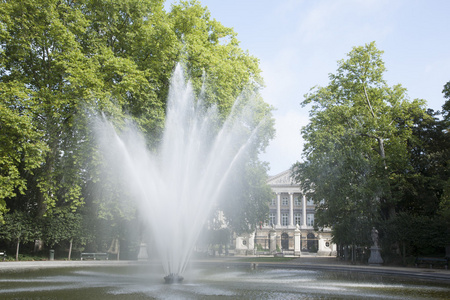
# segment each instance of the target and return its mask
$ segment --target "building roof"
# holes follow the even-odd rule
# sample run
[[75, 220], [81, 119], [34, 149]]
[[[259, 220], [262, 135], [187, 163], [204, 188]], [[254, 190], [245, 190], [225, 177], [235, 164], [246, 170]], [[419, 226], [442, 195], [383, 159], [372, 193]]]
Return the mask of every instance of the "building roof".
[[269, 177], [267, 181], [267, 184], [271, 187], [274, 192], [300, 192], [300, 185], [293, 180], [291, 170], [287, 170], [285, 171], [280, 173], [274, 176]]

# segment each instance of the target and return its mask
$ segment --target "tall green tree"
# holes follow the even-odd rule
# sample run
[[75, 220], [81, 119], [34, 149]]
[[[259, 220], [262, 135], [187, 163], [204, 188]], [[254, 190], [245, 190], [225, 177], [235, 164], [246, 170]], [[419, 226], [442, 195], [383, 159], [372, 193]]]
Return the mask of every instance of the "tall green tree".
[[69, 210], [65, 211], [60, 211], [52, 215], [45, 219], [42, 230], [43, 235], [47, 245], [52, 248], [56, 245], [66, 244], [68, 243], [69, 247], [68, 256], [68, 260], [72, 259], [71, 258], [74, 241], [78, 245], [85, 244], [86, 236], [82, 226], [83, 218], [81, 214], [77, 213], [76, 214]]
[[5, 240], [10, 242], [15, 243], [15, 258], [17, 262], [19, 259], [20, 245], [26, 243], [33, 241], [40, 236], [40, 227], [33, 219], [29, 214], [22, 212], [17, 212], [17, 211], [12, 213], [4, 215], [4, 223], [0, 225], [0, 237]]
[[[444, 247], [450, 245], [450, 237], [448, 207], [448, 188], [450, 177], [449, 163], [450, 159], [450, 141], [448, 137], [449, 122], [447, 118], [439, 118], [440, 113], [428, 109], [426, 114], [417, 116], [414, 121], [415, 125], [412, 129], [412, 137], [406, 142], [409, 153], [409, 162], [411, 167], [403, 175], [404, 179], [402, 183], [396, 186], [401, 196], [397, 209], [399, 216], [387, 224], [385, 231], [391, 239], [396, 238], [400, 241], [403, 259], [410, 255], [439, 255], [444, 252]], [[444, 103], [442, 115], [446, 115]]]
[[305, 162], [295, 164], [292, 171], [305, 192], [309, 192], [317, 204], [318, 226], [329, 226], [339, 228], [349, 215], [356, 218], [365, 217], [371, 226], [395, 217], [397, 205], [402, 195], [402, 189], [398, 188], [405, 181], [405, 175], [411, 169], [407, 142], [411, 139], [414, 121], [417, 116], [427, 117], [424, 110], [424, 101], [417, 99], [410, 101], [406, 94], [406, 90], [399, 85], [389, 87], [383, 79], [385, 67], [381, 57], [382, 53], [373, 42], [363, 46], [355, 47], [348, 55], [348, 59], [339, 61], [336, 73], [329, 75], [330, 81], [326, 87], [317, 87], [310, 93], [306, 95], [302, 106], [312, 104], [310, 112], [311, 122], [301, 130], [306, 142], [303, 155]]
[[[71, 8], [67, 2], [26, 0], [22, 1], [6, 1], [1, 4], [3, 29], [2, 42], [3, 46], [0, 61], [2, 67], [1, 82], [7, 85], [17, 81], [19, 88], [14, 91], [17, 98], [22, 92], [30, 104], [27, 107], [35, 129], [49, 150], [43, 154], [45, 160], [31, 176], [22, 171], [21, 176], [25, 177], [29, 187], [27, 195], [18, 198], [37, 209], [40, 217], [60, 203], [74, 209], [84, 203], [81, 194], [83, 156], [79, 149], [84, 146], [80, 132], [83, 128], [77, 122], [77, 112], [83, 109], [87, 99], [94, 100], [89, 95], [89, 87], [94, 87], [97, 81], [87, 59], [80, 50], [77, 36], [85, 30], [86, 21], [83, 16]], [[10, 205], [17, 205], [17, 199]]]

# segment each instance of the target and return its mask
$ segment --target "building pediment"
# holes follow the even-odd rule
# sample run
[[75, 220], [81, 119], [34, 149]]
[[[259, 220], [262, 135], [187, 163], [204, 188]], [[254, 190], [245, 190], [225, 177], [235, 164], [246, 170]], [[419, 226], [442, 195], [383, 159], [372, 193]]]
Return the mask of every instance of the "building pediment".
[[269, 178], [267, 182], [268, 185], [271, 186], [275, 186], [284, 185], [282, 186], [290, 185], [294, 186], [299, 185], [295, 183], [291, 175], [291, 170], [287, 170], [283, 172]]

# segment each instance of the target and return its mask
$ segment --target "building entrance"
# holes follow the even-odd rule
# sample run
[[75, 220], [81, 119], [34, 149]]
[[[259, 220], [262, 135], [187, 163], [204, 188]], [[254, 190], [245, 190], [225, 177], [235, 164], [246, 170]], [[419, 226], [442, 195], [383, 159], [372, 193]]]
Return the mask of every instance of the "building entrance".
[[282, 233], [281, 238], [281, 244], [282, 250], [289, 250], [289, 235], [286, 233]]

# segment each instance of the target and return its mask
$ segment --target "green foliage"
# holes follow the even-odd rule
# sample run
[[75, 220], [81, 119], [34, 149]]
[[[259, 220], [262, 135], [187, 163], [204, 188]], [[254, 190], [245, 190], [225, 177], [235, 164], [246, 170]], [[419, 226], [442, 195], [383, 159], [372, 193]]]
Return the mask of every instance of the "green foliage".
[[[184, 54], [182, 54], [194, 88], [198, 92], [202, 92], [208, 103], [217, 105], [221, 113], [225, 116], [229, 113], [234, 102], [245, 88], [252, 90], [262, 87], [263, 83], [257, 59], [241, 49], [235, 33], [232, 28], [225, 27], [214, 19], [210, 20], [210, 12], [197, 1], [180, 1], [180, 4], [174, 5], [169, 15], [173, 23], [174, 31], [178, 39], [182, 41]], [[202, 77], [206, 73], [206, 82]]]
[[439, 209], [440, 202], [445, 200], [445, 191], [450, 175], [450, 170], [447, 165], [450, 160], [450, 142], [446, 128], [447, 126], [445, 120], [439, 120], [436, 113], [429, 109], [425, 117], [417, 117], [415, 121], [416, 125], [412, 129], [412, 135], [407, 145], [410, 156], [410, 160], [411, 169], [403, 175], [404, 179], [401, 185], [395, 187], [400, 191], [402, 196], [399, 205], [400, 209], [417, 215], [434, 216]]
[[370, 247], [372, 245], [372, 241], [370, 237], [370, 233], [372, 228], [373, 223], [367, 218], [362, 215], [354, 215], [348, 214], [346, 218], [342, 218], [340, 221], [335, 223], [332, 228], [333, 236], [332, 240], [336, 243], [342, 245], [354, 245]]
[[35, 226], [38, 224], [33, 223], [33, 219], [28, 215], [21, 212], [13, 212], [15, 213], [6, 214], [4, 217], [4, 224], [1, 225], [1, 234], [2, 238], [6, 240], [11, 242], [20, 241], [26, 243], [32, 241], [40, 235], [39, 226]]
[[74, 238], [80, 244], [85, 244], [85, 236], [82, 225], [83, 219], [81, 214], [77, 213], [73, 213], [70, 211], [65, 212], [61, 211], [45, 218], [43, 228], [43, 237], [49, 247], [53, 248], [55, 244], [61, 244], [64, 242], [68, 242]]
[[31, 216], [25, 213], [21, 212], [15, 212], [4, 215], [4, 223], [0, 227], [0, 237], [4, 240], [15, 243], [16, 247], [16, 260], [20, 259], [19, 258], [19, 252], [20, 244], [27, 243], [33, 241], [40, 236], [40, 227]]
[[40, 139], [42, 136], [36, 129], [32, 122], [30, 108], [32, 104], [27, 98], [27, 94], [21, 90], [24, 88], [17, 82], [12, 82], [6, 83], [0, 82], [0, 131], [1, 129], [0, 141], [0, 224], [3, 220], [3, 214], [8, 211], [6, 204], [5, 199], [15, 197], [17, 193], [24, 194], [27, 188], [26, 179], [21, 174], [21, 172], [27, 172], [32, 174], [32, 170], [40, 166], [44, 160], [44, 156], [48, 149], [45, 144]]
[[399, 242], [401, 245], [402, 253], [403, 257], [426, 255], [441, 255], [450, 238], [450, 233], [448, 230], [448, 225], [440, 216], [433, 217], [421, 215], [414, 215], [410, 213], [400, 213], [395, 218], [386, 223], [383, 229], [387, 242]]
[[450, 122], [450, 81], [444, 85], [443, 93], [445, 98], [447, 99], [443, 106], [442, 105], [443, 113], [444, 117], [447, 122]]
[[261, 244], [257, 244], [256, 246], [256, 250], [258, 251], [262, 251], [266, 250], [266, 248], [265, 250]]

